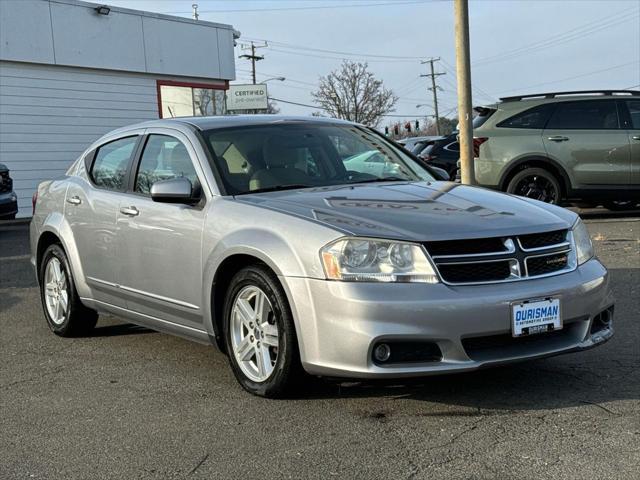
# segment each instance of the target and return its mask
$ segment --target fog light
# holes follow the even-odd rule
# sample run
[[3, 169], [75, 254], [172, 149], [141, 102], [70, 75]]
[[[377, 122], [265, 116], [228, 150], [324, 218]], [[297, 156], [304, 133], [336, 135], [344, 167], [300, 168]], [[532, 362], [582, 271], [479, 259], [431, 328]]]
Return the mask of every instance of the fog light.
[[391, 350], [388, 344], [383, 343], [378, 345], [374, 348], [374, 357], [376, 361], [381, 362], [385, 362], [390, 358], [391, 354]]

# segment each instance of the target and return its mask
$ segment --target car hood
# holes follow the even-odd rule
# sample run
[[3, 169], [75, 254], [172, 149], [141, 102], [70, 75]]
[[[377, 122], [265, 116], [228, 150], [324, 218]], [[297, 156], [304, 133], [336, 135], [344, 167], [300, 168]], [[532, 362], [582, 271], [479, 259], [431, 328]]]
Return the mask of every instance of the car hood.
[[243, 195], [235, 197], [238, 201], [303, 218], [330, 226], [351, 235], [422, 241], [475, 238], [532, 233], [570, 228], [578, 216], [562, 208], [523, 198], [504, 194], [477, 187], [472, 187], [449, 182], [387, 182], [374, 184], [347, 185]]

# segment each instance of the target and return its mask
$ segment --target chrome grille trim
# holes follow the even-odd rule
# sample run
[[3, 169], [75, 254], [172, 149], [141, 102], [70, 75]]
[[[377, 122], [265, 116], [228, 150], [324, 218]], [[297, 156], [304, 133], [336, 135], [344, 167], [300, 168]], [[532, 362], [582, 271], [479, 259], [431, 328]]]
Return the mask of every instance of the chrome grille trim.
[[561, 243], [550, 245], [540, 247], [528, 248], [523, 247], [521, 242], [519, 238], [517, 238], [518, 245], [520, 249], [524, 252], [535, 252], [547, 250], [556, 248], [569, 247], [571, 246], [570, 242], [566, 241]]
[[[441, 280], [445, 284], [454, 286], [469, 285], [480, 285], [502, 283], [549, 277], [571, 272], [577, 268], [577, 262], [573, 237], [571, 230], [567, 228], [565, 241], [560, 243], [527, 249], [523, 248], [518, 236], [504, 237], [503, 241], [507, 251], [454, 255], [436, 255], [430, 257]], [[467, 265], [480, 264], [489, 262], [508, 262], [510, 273], [509, 277], [498, 280], [464, 281], [449, 281], [444, 276], [439, 266], [460, 265]], [[557, 256], [560, 255], [567, 255], [566, 266], [557, 270], [543, 274], [529, 275], [528, 268], [528, 259]]]

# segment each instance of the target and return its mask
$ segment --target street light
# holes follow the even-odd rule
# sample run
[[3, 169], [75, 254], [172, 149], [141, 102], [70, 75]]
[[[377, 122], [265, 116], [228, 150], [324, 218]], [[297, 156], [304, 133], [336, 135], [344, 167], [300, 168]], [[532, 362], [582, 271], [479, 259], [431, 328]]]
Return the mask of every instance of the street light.
[[[419, 104], [415, 106], [417, 107], [415, 108], [427, 107], [431, 108], [433, 107], [429, 104]], [[435, 115], [423, 115], [426, 117], [435, 117]]]
[[283, 81], [287, 80], [286, 79], [285, 77], [272, 77], [274, 78], [269, 78], [265, 80], [264, 80], [260, 83], [266, 83], [272, 80]]

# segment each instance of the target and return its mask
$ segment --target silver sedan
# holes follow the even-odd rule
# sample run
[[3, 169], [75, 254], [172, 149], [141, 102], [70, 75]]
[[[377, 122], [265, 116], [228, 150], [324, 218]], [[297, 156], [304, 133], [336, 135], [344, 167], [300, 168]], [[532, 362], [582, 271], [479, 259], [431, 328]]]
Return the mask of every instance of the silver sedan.
[[[589, 235], [578, 217], [568, 210], [531, 200], [438, 180], [442, 175], [371, 129], [335, 120], [270, 116], [165, 119], [118, 129], [97, 141], [71, 166], [64, 178], [39, 184], [31, 227], [32, 260], [40, 286], [44, 314], [52, 332], [65, 337], [89, 333], [101, 313], [113, 314], [137, 324], [218, 347], [225, 351], [239, 383], [251, 393], [273, 397], [287, 393], [307, 374], [361, 378], [414, 376], [470, 370], [585, 349], [601, 344], [612, 336], [613, 299], [606, 270], [594, 255]], [[348, 159], [374, 156], [384, 166], [373, 170]]]

